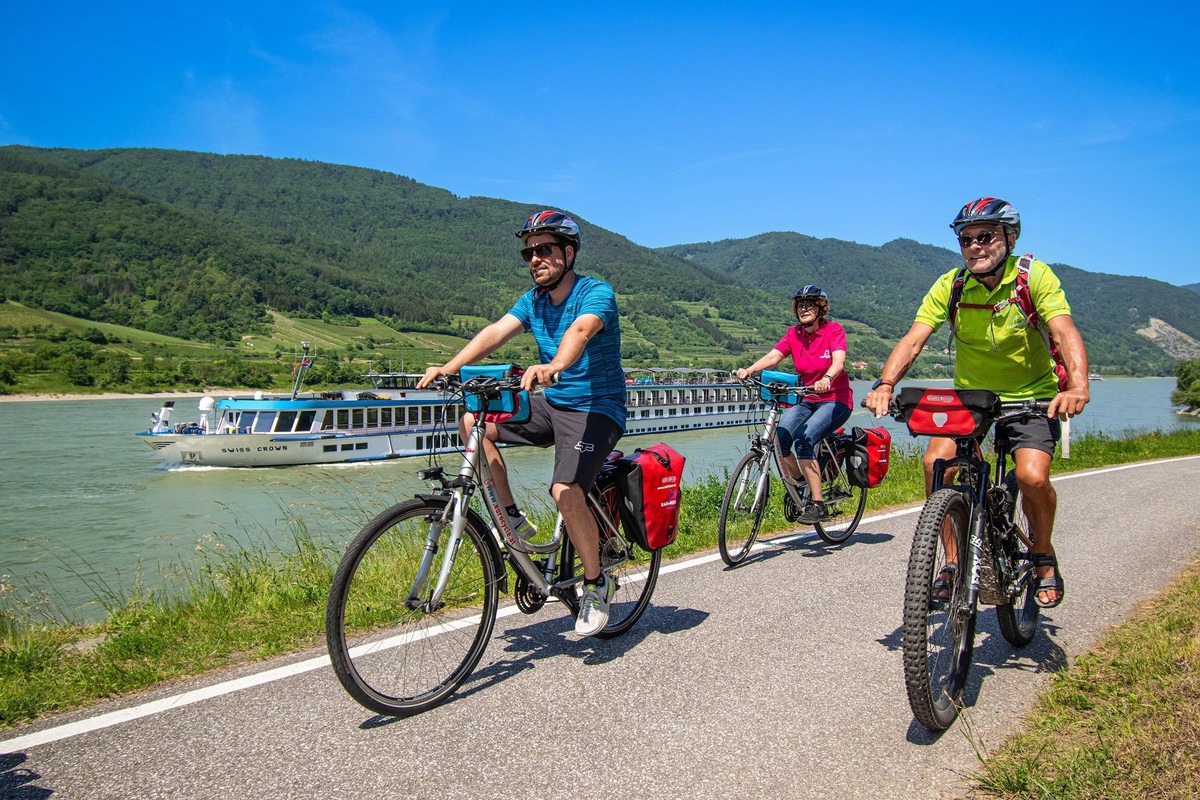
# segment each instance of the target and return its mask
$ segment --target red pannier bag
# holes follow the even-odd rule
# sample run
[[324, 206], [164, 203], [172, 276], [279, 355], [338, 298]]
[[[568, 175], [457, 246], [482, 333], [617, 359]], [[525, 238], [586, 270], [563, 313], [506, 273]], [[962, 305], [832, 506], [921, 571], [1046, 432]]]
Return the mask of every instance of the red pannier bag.
[[846, 467], [848, 480], [854, 486], [864, 488], [873, 488], [878, 486], [886, 476], [889, 466], [891, 442], [890, 432], [882, 427], [863, 428], [855, 427], [851, 429], [852, 442], [846, 451]]
[[676, 539], [681, 489], [681, 478], [686, 458], [666, 444], [660, 443], [644, 449], [638, 448], [633, 455], [617, 460], [616, 479], [620, 494], [618, 508], [626, 538], [647, 551], [656, 550], [672, 543]]
[[926, 435], [958, 437], [965, 436], [982, 436], [998, 412], [999, 396], [988, 390], [945, 389], [917, 387], [904, 387], [900, 392], [896, 400], [909, 431], [913, 436]]

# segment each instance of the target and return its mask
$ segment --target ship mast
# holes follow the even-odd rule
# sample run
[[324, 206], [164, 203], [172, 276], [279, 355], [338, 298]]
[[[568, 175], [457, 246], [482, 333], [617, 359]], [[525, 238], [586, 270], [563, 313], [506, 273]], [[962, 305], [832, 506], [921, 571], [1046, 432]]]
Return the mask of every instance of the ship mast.
[[303, 376], [306, 370], [311, 366], [311, 362], [308, 357], [310, 347], [310, 343], [302, 340], [301, 344], [303, 351], [299, 364], [294, 369], [293, 383], [291, 395], [291, 400], [296, 400], [303, 380]]

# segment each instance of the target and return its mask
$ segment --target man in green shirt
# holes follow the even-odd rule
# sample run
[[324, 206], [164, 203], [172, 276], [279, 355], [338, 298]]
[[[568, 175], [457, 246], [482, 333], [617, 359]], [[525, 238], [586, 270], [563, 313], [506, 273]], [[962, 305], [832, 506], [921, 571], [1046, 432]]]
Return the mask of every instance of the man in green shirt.
[[[1056, 607], [1064, 596], [1064, 585], [1051, 542], [1057, 498], [1049, 477], [1051, 459], [1060, 435], [1060, 421], [1079, 415], [1089, 400], [1087, 348], [1072, 319], [1059, 280], [1045, 263], [1034, 260], [1029, 270], [1029, 289], [1036, 309], [1066, 368], [1066, 387], [1060, 390], [1053, 360], [1040, 333], [1028, 325], [1024, 313], [1014, 300], [1019, 261], [1012, 251], [1020, 232], [1020, 216], [1010, 203], [988, 196], [966, 204], [951, 225], [958, 237], [967, 275], [954, 323], [956, 388], [990, 389], [1006, 401], [1050, 399], [1046, 418], [999, 427], [995, 435], [1008, 437], [1033, 541], [1038, 582], [1037, 603], [1044, 607]], [[957, 268], [941, 276], [926, 295], [908, 333], [897, 343], [864, 403], [878, 418], [886, 414], [896, 383], [902, 379], [932, 335], [948, 318]], [[932, 491], [934, 461], [955, 456], [954, 439], [932, 436], [924, 460], [927, 494]], [[943, 570], [935, 589], [952, 577]]]

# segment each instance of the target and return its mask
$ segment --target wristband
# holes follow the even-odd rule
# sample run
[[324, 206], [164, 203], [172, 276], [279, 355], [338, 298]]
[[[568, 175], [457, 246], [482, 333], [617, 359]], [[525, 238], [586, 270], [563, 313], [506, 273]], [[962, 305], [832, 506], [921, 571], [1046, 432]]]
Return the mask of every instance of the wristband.
[[879, 380], [875, 381], [871, 388], [872, 391], [877, 390], [880, 386], [885, 384], [894, 389], [895, 386], [893, 382], [881, 380], [880, 378]]

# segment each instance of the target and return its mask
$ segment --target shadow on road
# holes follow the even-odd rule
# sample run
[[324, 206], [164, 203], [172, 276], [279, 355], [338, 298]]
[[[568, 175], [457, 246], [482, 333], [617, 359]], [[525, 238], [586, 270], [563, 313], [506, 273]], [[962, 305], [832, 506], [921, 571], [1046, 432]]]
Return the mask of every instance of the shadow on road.
[[[503, 642], [503, 653], [510, 654], [474, 671], [459, 690], [437, 707], [446, 706], [463, 700], [477, 693], [491, 688], [527, 670], [536, 668], [538, 660], [564, 656], [580, 659], [587, 665], [598, 665], [617, 660], [651, 634], [672, 634], [698, 627], [709, 615], [708, 611], [651, 604], [640, 620], [626, 633], [611, 639], [588, 638], [578, 639], [573, 635], [574, 618], [567, 614], [503, 631], [493, 642]], [[384, 727], [403, 718], [376, 715], [361, 724], [364, 729]]]
[[[855, 544], [874, 545], [886, 543], [895, 538], [893, 534], [885, 533], [857, 532], [841, 544], [830, 544], [819, 538], [814, 531], [809, 530], [801, 533], [782, 533], [762, 542], [756, 543], [756, 548], [743, 561], [734, 567], [724, 566], [725, 571], [740, 569], [748, 565], [769, 560], [798, 552], [805, 558], [821, 558], [829, 556]], [[765, 546], [758, 547], [759, 543]]]
[[44, 800], [54, 795], [52, 790], [34, 785], [34, 782], [41, 778], [40, 774], [20, 767], [29, 757], [24, 753], [0, 754], [0, 796], [8, 800]]

